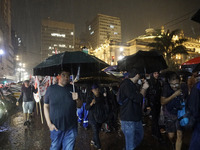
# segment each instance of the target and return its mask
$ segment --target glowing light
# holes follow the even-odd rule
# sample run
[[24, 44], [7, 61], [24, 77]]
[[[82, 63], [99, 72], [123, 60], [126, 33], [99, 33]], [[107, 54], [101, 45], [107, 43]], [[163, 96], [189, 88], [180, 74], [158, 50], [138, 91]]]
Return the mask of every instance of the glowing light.
[[51, 33], [51, 36], [61, 37], [65, 38], [65, 34], [53, 33]]
[[118, 58], [118, 60], [120, 60], [124, 58], [124, 56], [120, 55]]
[[3, 55], [4, 53], [4, 52], [1, 48], [0, 50], [0, 55]]
[[125, 50], [124, 49], [123, 47], [120, 47], [120, 50], [121, 52]]

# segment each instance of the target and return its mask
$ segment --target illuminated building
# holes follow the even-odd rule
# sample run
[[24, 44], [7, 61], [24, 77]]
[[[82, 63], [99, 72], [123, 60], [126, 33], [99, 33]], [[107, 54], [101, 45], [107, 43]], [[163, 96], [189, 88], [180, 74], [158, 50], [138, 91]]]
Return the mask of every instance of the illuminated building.
[[[184, 38], [188, 40], [182, 44], [187, 48], [187, 53], [188, 51], [189, 55], [178, 54], [175, 56], [173, 58], [175, 62], [175, 64], [177, 64], [179, 65], [186, 61], [195, 57], [196, 57], [200, 56], [200, 39], [196, 39], [189, 37], [185, 37], [183, 31], [181, 31], [181, 33], [173, 38], [174, 40], [178, 40], [180, 38]], [[130, 54], [134, 54], [135, 53], [139, 50], [149, 51], [151, 48], [147, 46], [150, 43], [156, 42], [154, 40], [155, 37], [159, 37], [156, 35], [156, 31], [154, 29], [150, 28], [151, 29], [146, 29], [146, 34], [144, 35], [142, 35], [127, 42], [129, 45], [130, 50]], [[161, 35], [164, 31], [165, 33], [163, 25], [161, 28]]]
[[0, 48], [2, 52], [0, 58], [0, 77], [3, 77], [8, 79], [12, 79], [14, 74], [14, 55], [12, 43], [11, 38], [11, 9], [10, 11], [11, 5], [10, 0], [0, 0]]
[[103, 44], [104, 44], [106, 39], [107, 39], [111, 40], [116, 43], [120, 43], [121, 41], [121, 23], [120, 18], [106, 15], [100, 14], [99, 14], [90, 22], [85, 24], [87, 24], [86, 34], [87, 32], [88, 42], [90, 47], [89, 48], [95, 49], [99, 47]]
[[[119, 60], [125, 56], [135, 54], [138, 50], [148, 51], [152, 48], [148, 47], [148, 44], [151, 43], [155, 42], [154, 39], [154, 38], [158, 37], [158, 36], [155, 30], [151, 28], [145, 30], [147, 34], [139, 36], [127, 42], [127, 44], [123, 44], [119, 43], [120, 44], [115, 43], [110, 40], [105, 40], [104, 44], [103, 44], [94, 50], [92, 54], [109, 64], [112, 65], [116, 65], [118, 60]], [[184, 36], [183, 31], [181, 31], [180, 35], [176, 35], [174, 38], [174, 40], [180, 38], [187, 38], [185, 39], [189, 40], [182, 44], [186, 47], [189, 54], [190, 55], [186, 55], [178, 54], [172, 58], [174, 59], [176, 65], [177, 64], [179, 65], [181, 64], [187, 60], [192, 58], [200, 56], [200, 39], [196, 39]], [[161, 33], [162, 35], [165, 31], [164, 32], [164, 27], [161, 27]]]
[[54, 54], [61, 53], [67, 51], [74, 51], [75, 36], [75, 29], [74, 24], [64, 22], [60, 22], [51, 20], [47, 19], [49, 20], [42, 20], [41, 35], [41, 59], [43, 60], [50, 56], [51, 56]]

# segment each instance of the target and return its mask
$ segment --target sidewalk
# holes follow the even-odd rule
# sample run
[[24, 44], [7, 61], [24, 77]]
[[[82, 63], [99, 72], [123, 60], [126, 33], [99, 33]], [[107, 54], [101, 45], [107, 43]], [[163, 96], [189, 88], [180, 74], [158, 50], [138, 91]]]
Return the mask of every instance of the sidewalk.
[[[30, 127], [24, 127], [23, 123], [23, 115], [22, 111], [18, 111], [18, 112], [11, 116], [9, 120], [4, 124], [3, 128], [6, 129], [4, 132], [0, 132], [0, 149], [3, 150], [49, 150], [50, 144], [50, 134], [47, 126], [45, 120], [43, 125], [41, 123], [40, 116], [35, 114], [32, 120]], [[163, 138], [166, 140], [166, 144], [160, 144], [151, 136], [151, 132], [150, 119], [146, 118], [144, 129], [145, 130], [144, 139], [140, 145], [137, 150], [170, 150], [170, 144], [166, 134], [163, 134]], [[119, 136], [116, 132], [111, 133], [107, 133], [101, 132], [100, 137], [102, 145], [102, 150], [123, 150], [125, 143], [124, 138], [122, 132], [121, 135], [123, 136]], [[79, 130], [78, 136], [76, 141], [75, 150], [95, 150], [95, 147], [90, 146], [90, 142], [92, 138], [92, 133], [91, 129], [85, 131], [82, 127]], [[184, 133], [182, 150], [188, 150], [190, 138], [190, 130]]]

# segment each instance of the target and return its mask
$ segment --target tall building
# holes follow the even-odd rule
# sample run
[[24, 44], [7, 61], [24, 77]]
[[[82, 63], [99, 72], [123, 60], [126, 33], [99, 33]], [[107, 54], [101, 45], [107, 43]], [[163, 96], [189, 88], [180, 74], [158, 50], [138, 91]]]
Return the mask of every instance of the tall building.
[[91, 22], [87, 23], [87, 35], [90, 48], [94, 49], [93, 50], [99, 47], [103, 44], [105, 44], [105, 40], [109, 40], [115, 43], [121, 43], [121, 23], [120, 18], [106, 15], [100, 14], [98, 14]]
[[0, 0], [0, 47], [1, 51], [0, 56], [0, 77], [9, 78], [9, 79], [13, 78], [14, 72], [14, 55], [12, 43], [11, 38], [11, 12], [10, 8], [11, 8], [10, 0]]
[[74, 24], [64, 22], [60, 22], [51, 20], [47, 19], [49, 20], [42, 20], [41, 35], [41, 60], [43, 60], [50, 56], [51, 56], [54, 54], [61, 53], [65, 51], [74, 51], [75, 36], [74, 35], [75, 29]]

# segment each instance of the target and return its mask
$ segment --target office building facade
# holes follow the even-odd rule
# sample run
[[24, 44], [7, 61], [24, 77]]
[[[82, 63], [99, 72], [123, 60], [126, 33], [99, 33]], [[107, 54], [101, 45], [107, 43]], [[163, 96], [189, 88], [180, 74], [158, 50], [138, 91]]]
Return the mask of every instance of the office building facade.
[[121, 23], [120, 18], [106, 15], [100, 14], [99, 14], [90, 22], [85, 24], [87, 24], [86, 34], [87, 32], [88, 42], [90, 47], [89, 48], [94, 50], [103, 45], [101, 44], [105, 44], [105, 40], [109, 40], [115, 43], [120, 43], [121, 41]]
[[74, 51], [75, 36], [74, 35], [75, 29], [74, 24], [63, 22], [55, 21], [51, 20], [47, 19], [49, 20], [42, 20], [41, 33], [41, 61], [42, 61], [48, 57], [58, 53], [61, 53], [67, 51]]

